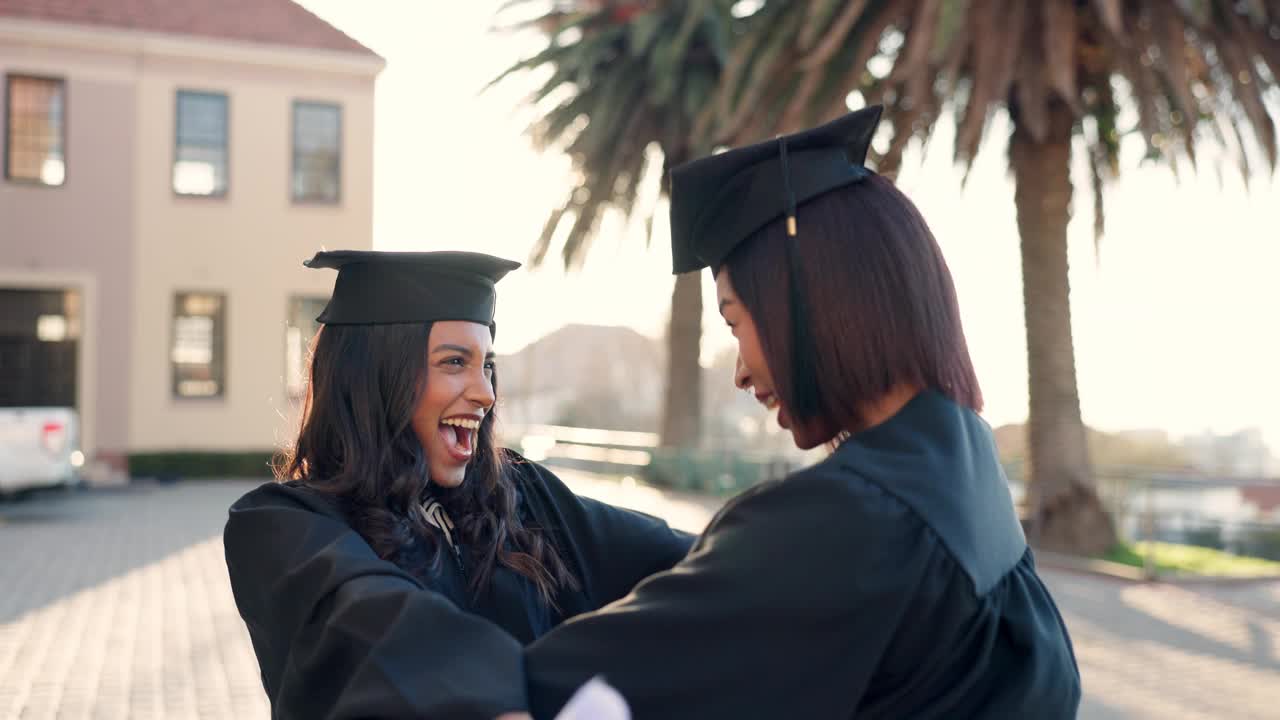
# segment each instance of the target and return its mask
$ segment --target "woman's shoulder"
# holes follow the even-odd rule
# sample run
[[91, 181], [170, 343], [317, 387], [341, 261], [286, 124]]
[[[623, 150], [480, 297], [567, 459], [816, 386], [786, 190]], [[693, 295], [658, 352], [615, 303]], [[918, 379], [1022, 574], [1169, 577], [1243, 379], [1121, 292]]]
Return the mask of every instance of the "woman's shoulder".
[[503, 446], [497, 450], [501, 454], [504, 465], [516, 469], [521, 472], [527, 472], [546, 471], [545, 467], [525, 457], [518, 451], [512, 448]]
[[242, 513], [285, 512], [309, 512], [345, 520], [339, 499], [329, 494], [320, 491], [301, 481], [292, 480], [288, 481], [269, 481], [248, 492], [239, 498], [229, 509], [231, 519]]
[[986, 594], [1020, 562], [1027, 547], [1007, 485], [994, 454], [975, 442], [966, 453], [963, 448], [951, 452], [891, 454], [878, 450], [871, 461], [859, 446], [838, 450], [823, 461], [783, 479], [764, 501], [773, 506], [784, 503], [810, 508], [805, 512], [841, 521], [840, 534], [855, 542], [889, 543], [942, 554], [967, 575], [977, 596]]
[[879, 485], [830, 458], [778, 479], [756, 485], [730, 500], [712, 520], [703, 536], [713, 544], [750, 548], [737, 554], [765, 558], [781, 556], [807, 559], [797, 564], [812, 570], [835, 558], [859, 573], [893, 574], [895, 568], [905, 568], [943, 549], [923, 519], [908, 505]]
[[912, 513], [912, 509], [879, 483], [843, 463], [833, 455], [817, 463], [793, 472], [783, 478], [759, 484], [738, 495], [730, 504], [797, 505], [810, 506], [839, 514], [850, 520], [861, 519], [865, 522], [873, 516], [882, 516], [893, 522], [899, 522]]
[[553, 472], [544, 465], [528, 459], [514, 449], [503, 447], [499, 451], [502, 455], [502, 464], [504, 469], [515, 482], [522, 495], [526, 489], [533, 488], [542, 493], [550, 492], [557, 495], [570, 491], [561, 479]]
[[665, 520], [638, 510], [617, 506], [589, 495], [581, 495], [576, 492], [550, 469], [539, 463], [527, 459], [514, 450], [503, 449], [505, 456], [504, 464], [514, 481], [522, 511], [545, 517], [552, 516], [559, 518], [558, 523], [586, 522], [594, 524], [620, 522], [628, 526], [633, 525], [647, 529], [651, 527], [669, 533], [669, 527]]

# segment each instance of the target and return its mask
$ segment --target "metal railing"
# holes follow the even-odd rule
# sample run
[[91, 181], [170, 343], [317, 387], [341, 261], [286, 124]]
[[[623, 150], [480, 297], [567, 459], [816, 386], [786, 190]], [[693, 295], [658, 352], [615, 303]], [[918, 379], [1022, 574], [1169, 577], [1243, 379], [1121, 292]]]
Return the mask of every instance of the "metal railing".
[[506, 430], [527, 458], [538, 462], [598, 472], [638, 476], [654, 484], [681, 490], [718, 494], [732, 494], [757, 483], [783, 477], [798, 467], [796, 460], [775, 453], [730, 449], [677, 449], [660, 447], [658, 435], [651, 433], [607, 430], [551, 425], [530, 425]]
[[[1280, 479], [1231, 477], [1130, 466], [1101, 466], [1094, 469], [1098, 492], [1122, 539], [1131, 542], [1158, 541], [1201, 546], [1280, 561], [1280, 507], [1262, 507], [1247, 496], [1256, 490], [1280, 496]], [[735, 493], [757, 483], [783, 477], [800, 466], [796, 458], [774, 453], [726, 448], [711, 450], [679, 450], [660, 447], [657, 434], [550, 425], [529, 425], [509, 432], [528, 459], [584, 470], [637, 477], [657, 485], [682, 490], [723, 495]], [[1021, 504], [1025, 496], [1021, 463], [1012, 463], [1005, 467], [1015, 502]]]
[[[1125, 466], [1103, 466], [1095, 469], [1096, 488], [1121, 540], [1130, 543], [1160, 542], [1209, 548], [1243, 556], [1280, 561], [1280, 478], [1223, 476], [1205, 473]], [[1144, 575], [1153, 579], [1157, 574], [1152, 553], [1146, 552], [1144, 556]], [[1023, 485], [1017, 468], [1009, 468], [1015, 497], [1021, 495]], [[1034, 516], [1036, 508], [1026, 507], [1027, 512]]]

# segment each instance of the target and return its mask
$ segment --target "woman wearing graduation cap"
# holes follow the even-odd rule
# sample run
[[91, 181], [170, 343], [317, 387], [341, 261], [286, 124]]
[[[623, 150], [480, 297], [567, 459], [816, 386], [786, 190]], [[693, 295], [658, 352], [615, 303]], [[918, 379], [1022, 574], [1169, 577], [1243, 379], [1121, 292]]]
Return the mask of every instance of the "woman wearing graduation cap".
[[963, 335], [955, 291], [940, 249], [916, 207], [889, 182], [863, 166], [881, 109], [874, 106], [810, 131], [708, 157], [674, 169], [670, 185], [675, 272], [712, 269], [721, 312], [739, 343], [736, 385], [753, 393], [801, 448], [833, 447], [826, 460], [784, 479], [752, 488], [724, 507], [680, 564], [643, 582], [627, 598], [549, 632], [525, 650], [534, 717], [550, 717], [574, 688], [598, 672], [623, 694], [637, 718], [1072, 718], [1080, 700], [1080, 680], [1068, 632], [1036, 569], [1013, 506], [989, 427], [979, 416], [981, 395]]
[[495, 283], [519, 264], [473, 252], [403, 253], [341, 251], [318, 253], [307, 266], [339, 270], [332, 297], [320, 318], [300, 433], [278, 469], [279, 480], [248, 493], [231, 508], [224, 534], [227, 565], [237, 606], [247, 625], [275, 718], [412, 717], [489, 718], [527, 708], [520, 649], [564, 619], [615, 600], [646, 576], [670, 567], [687, 552], [692, 538], [651, 517], [575, 496], [548, 470], [494, 445], [496, 381], [492, 349]]

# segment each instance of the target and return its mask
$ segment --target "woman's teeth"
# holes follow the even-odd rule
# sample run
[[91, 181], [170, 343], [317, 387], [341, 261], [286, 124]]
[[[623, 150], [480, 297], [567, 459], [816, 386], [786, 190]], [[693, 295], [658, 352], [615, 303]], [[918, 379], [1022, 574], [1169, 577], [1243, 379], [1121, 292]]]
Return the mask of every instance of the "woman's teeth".
[[763, 402], [764, 406], [769, 410], [775, 410], [778, 406], [779, 402], [776, 396], [770, 395]]
[[472, 430], [478, 430], [482, 421], [474, 419], [456, 418], [448, 418], [440, 421], [442, 425], [451, 425], [462, 428]]

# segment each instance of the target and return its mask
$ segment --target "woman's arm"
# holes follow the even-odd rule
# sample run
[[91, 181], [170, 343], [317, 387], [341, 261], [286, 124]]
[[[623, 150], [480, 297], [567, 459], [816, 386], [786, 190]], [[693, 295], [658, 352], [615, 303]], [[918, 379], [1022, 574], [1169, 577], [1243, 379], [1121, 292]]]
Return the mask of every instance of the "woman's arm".
[[530, 702], [535, 718], [551, 718], [581, 683], [600, 674], [630, 702], [633, 717], [669, 720], [758, 717], [848, 717], [863, 695], [934, 545], [920, 542], [919, 523], [901, 503], [872, 488], [860, 488], [841, 477], [803, 476], [751, 490], [725, 508], [683, 562], [642, 582], [631, 594], [599, 611], [584, 614], [546, 634], [525, 649]]
[[671, 528], [664, 520], [644, 513], [621, 508], [574, 494], [551, 470], [513, 454], [512, 462], [522, 480], [521, 486], [536, 515], [547, 516], [540, 521], [557, 531], [557, 546], [567, 554], [579, 572], [592, 609], [600, 607], [626, 595], [644, 578], [670, 568], [685, 557], [693, 543], [694, 536]]
[[430, 717], [491, 718], [526, 709], [520, 643], [492, 623], [458, 609], [447, 598], [426, 589], [392, 563], [381, 560], [357, 532], [307, 492], [273, 484], [255, 490], [233, 506], [224, 533], [226, 559], [237, 606], [248, 627], [275, 718]]

